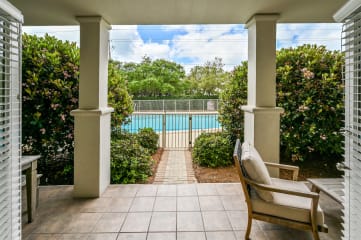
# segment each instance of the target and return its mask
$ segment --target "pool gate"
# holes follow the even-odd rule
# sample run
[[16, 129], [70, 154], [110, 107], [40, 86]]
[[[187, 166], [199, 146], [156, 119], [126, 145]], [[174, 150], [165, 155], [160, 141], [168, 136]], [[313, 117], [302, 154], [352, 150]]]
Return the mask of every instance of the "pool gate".
[[221, 125], [219, 124], [218, 119], [219, 115], [217, 111], [193, 112], [170, 112], [162, 111], [160, 112], [136, 112], [131, 115], [130, 120], [131, 118], [131, 122], [121, 127], [122, 129], [131, 132], [137, 132], [142, 128], [151, 128], [159, 134], [159, 146], [167, 150], [182, 150], [191, 149], [194, 145], [194, 141], [201, 133], [205, 133], [222, 131]]

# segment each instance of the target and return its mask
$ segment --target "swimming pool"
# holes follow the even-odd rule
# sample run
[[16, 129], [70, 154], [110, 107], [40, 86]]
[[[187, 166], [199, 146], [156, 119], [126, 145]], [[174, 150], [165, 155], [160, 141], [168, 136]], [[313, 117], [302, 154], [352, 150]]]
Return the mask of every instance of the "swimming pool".
[[218, 120], [218, 114], [166, 114], [164, 117], [164, 114], [151, 114], [141, 115], [137, 114], [131, 116], [131, 122], [122, 126], [122, 129], [133, 133], [138, 131], [141, 128], [152, 128], [157, 132], [162, 132], [163, 128], [163, 118], [165, 121], [165, 127], [166, 131], [177, 131], [190, 130], [190, 115], [192, 118], [191, 124], [192, 126], [192, 130], [213, 129], [222, 128]]

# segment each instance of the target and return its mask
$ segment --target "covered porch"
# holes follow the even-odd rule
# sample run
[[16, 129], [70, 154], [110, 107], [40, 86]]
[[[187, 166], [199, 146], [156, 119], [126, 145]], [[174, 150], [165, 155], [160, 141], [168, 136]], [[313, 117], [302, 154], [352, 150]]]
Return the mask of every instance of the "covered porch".
[[[245, 113], [245, 139], [257, 148], [264, 159], [279, 163], [279, 120], [283, 109], [277, 107], [275, 81], [276, 23], [293, 23], [334, 22], [333, 15], [347, 0], [295, 1], [275, 0], [262, 0], [257, 2], [245, 0], [209, 1], [186, 0], [132, 1], [97, 1], [69, 0], [54, 2], [39, 0], [30, 1], [10, 0], [13, 5], [21, 10], [25, 18], [24, 25], [80, 25], [81, 68], [79, 98], [79, 109], [72, 111], [75, 121], [75, 186], [60, 186], [40, 187], [40, 204], [35, 222], [22, 226], [23, 239], [196, 239], [242, 239], [247, 223], [247, 210], [240, 184], [198, 184], [176, 185], [110, 185], [110, 120], [112, 109], [107, 106], [107, 72], [109, 41], [109, 30], [112, 24], [186, 24], [209, 23], [245, 23], [249, 31], [248, 48], [248, 105], [242, 107]], [[251, 237], [255, 239], [312, 239], [312, 234], [259, 222], [254, 224]], [[325, 211], [329, 234], [320, 233], [321, 239], [341, 239], [341, 207], [321, 193], [321, 205]]]
[[[225, 1], [165, 0], [154, 1], [150, 2], [146, 0], [134, 1], [100, 1], [68, 0], [56, 2], [50, 2], [42, 0], [35, 0], [30, 2], [18, 0], [9, 0], [13, 5], [21, 11], [24, 16], [24, 25], [42, 26], [47, 25], [80, 25], [80, 73], [79, 104], [78, 109], [72, 111], [75, 121], [74, 183], [74, 197], [101, 197], [110, 182], [110, 120], [113, 109], [108, 107], [107, 96], [107, 69], [109, 54], [109, 31], [112, 25], [153, 24], [221, 24], [244, 23], [248, 31], [248, 93], [247, 106], [242, 106], [245, 116], [245, 140], [256, 147], [264, 159], [274, 162], [279, 162], [279, 153], [280, 115], [284, 110], [276, 106], [276, 23], [305, 23], [334, 22], [333, 15], [348, 1], [344, 0], [335, 0], [331, 2], [327, 0], [314, 1], [310, 0], [302, 1], [262, 0], [257, 2], [245, 0], [239, 1], [229, 0]], [[273, 173], [274, 177], [278, 175], [277, 171]]]
[[[247, 208], [240, 183], [221, 183], [217, 184], [140, 185], [109, 185], [100, 198], [92, 199], [76, 199], [72, 198], [73, 186], [52, 186], [40, 187], [40, 202], [37, 217], [33, 223], [24, 225], [23, 230], [23, 240], [48, 239], [86, 239], [109, 240], [144, 240], [148, 239], [155, 240], [217, 240], [221, 239], [228, 240], [243, 239], [247, 224]], [[287, 240], [291, 239], [298, 240], [312, 239], [312, 233], [291, 229], [258, 221], [254, 221], [251, 238], [259, 240]], [[325, 240], [341, 239], [341, 206], [327, 196], [321, 193], [320, 203], [325, 213], [326, 222], [329, 228], [329, 233], [320, 233], [320, 239]]]

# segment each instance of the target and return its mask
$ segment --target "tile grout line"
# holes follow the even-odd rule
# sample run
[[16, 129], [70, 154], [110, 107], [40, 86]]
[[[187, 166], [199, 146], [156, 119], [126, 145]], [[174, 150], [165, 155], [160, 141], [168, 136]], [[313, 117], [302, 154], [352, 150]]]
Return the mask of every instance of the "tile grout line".
[[133, 204], [135, 199], [138, 192], [138, 189], [135, 194], [132, 198], [132, 200], [126, 213], [123, 223], [122, 222], [121, 227], [118, 234], [117, 238], [118, 240], [118, 237], [120, 234], [125, 223], [130, 212], [130, 210]]
[[176, 234], [176, 240], [177, 240], [178, 236], [178, 209], [177, 204], [178, 206], [178, 186], [176, 186], [176, 198], [175, 196], [176, 202], [176, 210], [175, 208], [176, 216], [176, 226], [175, 230]]
[[154, 200], [152, 208], [151, 215], [148, 226], [146, 235], [146, 239], [148, 239], [150, 228], [150, 227], [153, 217], [154, 210], [156, 199], [158, 195], [158, 189], [157, 187], [156, 197], [155, 195]]
[[237, 237], [235, 233], [236, 230], [235, 230], [233, 226], [230, 218], [229, 215], [228, 211], [227, 211], [224, 203], [222, 199], [222, 195], [223, 196], [221, 192], [219, 191], [217, 187], [216, 188], [216, 192], [217, 190], [218, 197], [221, 202], [223, 209], [221, 211], [225, 213], [227, 218], [228, 224], [229, 224], [231, 228], [231, 232], [232, 231], [235, 238], [236, 240], [237, 238]]
[[202, 211], [200, 203], [199, 196], [198, 186], [196, 184], [197, 200], [198, 198], [199, 209], [201, 217], [203, 229], [204, 237], [205, 235], [205, 240], [207, 240], [207, 236], [205, 227], [203, 215], [203, 211]]

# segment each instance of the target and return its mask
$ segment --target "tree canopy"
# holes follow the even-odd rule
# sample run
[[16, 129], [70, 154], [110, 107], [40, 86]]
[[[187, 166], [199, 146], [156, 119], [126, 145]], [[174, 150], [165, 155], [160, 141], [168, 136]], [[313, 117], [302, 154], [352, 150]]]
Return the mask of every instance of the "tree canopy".
[[183, 66], [174, 62], [162, 59], [153, 60], [150, 58], [145, 56], [140, 63], [126, 62], [119, 63], [119, 68], [121, 74], [128, 84], [129, 92], [135, 99], [142, 98], [149, 98], [190, 96], [199, 97], [217, 97], [220, 93], [229, 79], [229, 73], [223, 69], [224, 65], [221, 58], [216, 58], [212, 61], [208, 61], [203, 65], [194, 66], [187, 75]]
[[213, 61], [208, 61], [202, 66], [196, 66], [191, 69], [190, 73], [187, 77], [186, 82], [187, 80], [188, 91], [189, 95], [215, 96], [218, 96], [224, 87], [224, 86], [228, 81], [229, 77], [229, 73], [223, 69], [224, 65], [221, 58], [216, 57]]
[[180, 64], [162, 59], [153, 60], [148, 57], [143, 57], [143, 60], [139, 63], [125, 63], [127, 62], [120, 63], [120, 69], [124, 78], [128, 83], [129, 87], [129, 91], [135, 98], [144, 97], [151, 97], [172, 96], [183, 95], [184, 87], [185, 70]]

